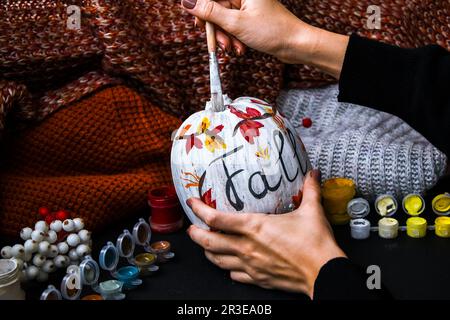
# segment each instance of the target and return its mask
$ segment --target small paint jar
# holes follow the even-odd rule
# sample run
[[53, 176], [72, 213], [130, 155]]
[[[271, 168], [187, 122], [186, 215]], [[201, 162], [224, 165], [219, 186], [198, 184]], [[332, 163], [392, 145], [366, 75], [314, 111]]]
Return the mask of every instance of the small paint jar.
[[347, 212], [349, 216], [353, 219], [358, 219], [366, 217], [370, 212], [370, 205], [368, 201], [363, 198], [355, 198], [348, 202], [347, 208]]
[[333, 178], [325, 181], [322, 186], [322, 195], [323, 205], [328, 219], [332, 224], [339, 225], [345, 224], [349, 222], [350, 218], [347, 212], [347, 206], [350, 200], [355, 196], [356, 192], [355, 184], [352, 179], [342, 178]]
[[151, 229], [155, 232], [160, 233], [170, 233], [175, 232], [182, 228], [183, 224], [183, 214], [181, 208], [174, 186], [173, 185], [152, 189], [148, 195], [148, 203], [151, 208], [151, 215], [149, 221]]
[[40, 300], [44, 300], [48, 301], [55, 300], [62, 300], [62, 296], [60, 291], [56, 289], [53, 285], [49, 285], [46, 290], [43, 291], [40, 297]]
[[371, 229], [371, 225], [369, 221], [366, 219], [359, 218], [361, 219], [352, 219], [350, 222], [351, 234], [351, 238], [361, 240], [369, 238]]
[[174, 253], [169, 250], [171, 250], [171, 246], [170, 242], [166, 241], [158, 241], [151, 244], [151, 249], [153, 253], [157, 255], [157, 258], [158, 262], [165, 262], [170, 259], [174, 258], [175, 254]]
[[450, 238], [450, 217], [439, 217], [435, 219], [435, 234], [440, 237], [445, 238]]
[[426, 219], [419, 217], [412, 217], [407, 219], [406, 224], [406, 228], [407, 234], [409, 237], [416, 238], [422, 238], [426, 236], [427, 227], [427, 223]]
[[138, 267], [140, 271], [140, 275], [145, 276], [149, 275], [158, 270], [159, 270], [159, 267], [155, 265], [155, 264], [157, 260], [157, 255], [152, 253], [141, 253], [136, 256], [134, 261], [136, 266]]
[[25, 292], [21, 289], [20, 282], [20, 272], [18, 263], [13, 259], [0, 259], [0, 300], [25, 300]]
[[[119, 252], [125, 253], [123, 252], [124, 246], [119, 250], [112, 242], [108, 242], [101, 250], [99, 256], [99, 264], [102, 269], [110, 272], [112, 276], [118, 280], [123, 284], [123, 288], [128, 290], [133, 289], [142, 284], [142, 280], [138, 279], [139, 273], [139, 269], [134, 266], [125, 266], [117, 269], [117, 267], [121, 253]], [[124, 242], [122, 241], [118, 241], [118, 244], [123, 246]], [[128, 238], [129, 233], [126, 233]], [[105, 295], [101, 292], [102, 296]]]
[[432, 201], [432, 208], [434, 212], [438, 215], [442, 215], [445, 216], [450, 214], [450, 195], [449, 193], [445, 193], [443, 194], [437, 195]]
[[397, 220], [393, 218], [386, 217], [381, 219], [378, 222], [378, 233], [381, 238], [388, 239], [393, 239], [397, 237], [398, 235], [399, 224]]
[[377, 197], [374, 204], [376, 212], [381, 216], [383, 217], [387, 217], [391, 216], [395, 214], [398, 208], [398, 204], [396, 199], [392, 195], [386, 194], [384, 194]]
[[425, 209], [425, 201], [421, 195], [417, 194], [409, 194], [403, 198], [402, 205], [405, 212], [409, 215], [413, 216], [417, 216], [421, 214]]
[[121, 300], [125, 298], [125, 294], [121, 293], [123, 285], [124, 284], [120, 281], [116, 280], [106, 280], [108, 281], [101, 282], [99, 285], [99, 291], [104, 300]]
[[83, 285], [80, 275], [80, 270], [78, 265], [72, 265], [67, 268], [67, 272], [61, 282], [60, 291], [63, 298], [67, 300], [78, 300], [80, 296], [82, 291]]

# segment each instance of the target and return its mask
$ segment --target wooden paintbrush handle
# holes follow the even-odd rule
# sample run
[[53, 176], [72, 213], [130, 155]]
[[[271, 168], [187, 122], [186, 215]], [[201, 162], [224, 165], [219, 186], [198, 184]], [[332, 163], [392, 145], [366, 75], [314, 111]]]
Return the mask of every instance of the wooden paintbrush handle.
[[214, 24], [210, 23], [211, 22], [206, 22], [206, 32], [207, 40], [208, 52], [216, 52], [216, 44], [215, 29]]

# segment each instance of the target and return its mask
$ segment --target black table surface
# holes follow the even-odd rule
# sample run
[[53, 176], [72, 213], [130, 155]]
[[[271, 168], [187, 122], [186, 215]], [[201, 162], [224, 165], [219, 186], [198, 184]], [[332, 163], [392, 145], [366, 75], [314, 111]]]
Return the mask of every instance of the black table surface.
[[[396, 299], [450, 299], [450, 240], [437, 237], [432, 230], [428, 232], [426, 237], [421, 239], [409, 238], [404, 231], [394, 240], [381, 239], [376, 232], [372, 233], [370, 238], [365, 240], [357, 240], [351, 239], [348, 226], [339, 226], [334, 228], [337, 241], [350, 258], [356, 263], [362, 266], [376, 265], [380, 267], [382, 281]], [[127, 292], [127, 299], [175, 299], [179, 300], [192, 299], [308, 299], [303, 295], [263, 289], [250, 285], [241, 284], [231, 280], [228, 273], [216, 267], [206, 259], [201, 248], [191, 241], [184, 229], [173, 234], [153, 234], [152, 241], [167, 240], [171, 242], [176, 256], [173, 260], [161, 265], [160, 271], [149, 277], [144, 279], [143, 284], [135, 290]], [[118, 235], [125, 229], [131, 230], [134, 224], [144, 213], [117, 224], [109, 229], [94, 236], [94, 258], [98, 259], [98, 253], [103, 245], [108, 241], [115, 243]], [[33, 283], [26, 286], [28, 299], [37, 299], [46, 285]], [[58, 287], [63, 275], [60, 271], [51, 275], [49, 282]], [[109, 274], [103, 270], [101, 280], [110, 278]], [[430, 214], [428, 218], [429, 223], [435, 218]], [[405, 218], [399, 218], [400, 224], [404, 224]], [[90, 293], [86, 288], [82, 295]], [[122, 258], [122, 265], [127, 264]], [[371, 220], [378, 219], [372, 215]], [[143, 251], [140, 247], [136, 252]]]

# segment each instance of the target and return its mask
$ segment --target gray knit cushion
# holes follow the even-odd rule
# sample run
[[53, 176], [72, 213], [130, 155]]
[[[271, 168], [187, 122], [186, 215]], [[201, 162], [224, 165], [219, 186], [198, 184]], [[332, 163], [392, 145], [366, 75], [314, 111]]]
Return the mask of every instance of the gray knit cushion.
[[[446, 168], [446, 156], [430, 143], [421, 135], [398, 117], [369, 108], [347, 103], [341, 103], [337, 101], [338, 89], [337, 84], [323, 88], [303, 90], [291, 90], [282, 92], [277, 102], [279, 109], [291, 122], [297, 130], [306, 146], [313, 167], [321, 169], [322, 175], [322, 181], [332, 177], [348, 177], [355, 181], [360, 194], [370, 199], [374, 199], [378, 194], [389, 193], [399, 197], [412, 193], [422, 193], [433, 186], [444, 173]], [[311, 128], [303, 128], [301, 122], [304, 117], [310, 117], [314, 123]]]

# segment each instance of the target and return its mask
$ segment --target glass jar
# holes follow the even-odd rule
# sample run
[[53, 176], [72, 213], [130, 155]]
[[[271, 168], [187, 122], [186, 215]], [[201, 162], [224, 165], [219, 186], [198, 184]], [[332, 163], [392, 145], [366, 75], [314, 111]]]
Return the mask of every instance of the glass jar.
[[0, 300], [25, 300], [25, 293], [22, 289], [20, 285], [20, 272], [19, 267], [16, 261], [12, 259], [0, 259]]

